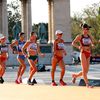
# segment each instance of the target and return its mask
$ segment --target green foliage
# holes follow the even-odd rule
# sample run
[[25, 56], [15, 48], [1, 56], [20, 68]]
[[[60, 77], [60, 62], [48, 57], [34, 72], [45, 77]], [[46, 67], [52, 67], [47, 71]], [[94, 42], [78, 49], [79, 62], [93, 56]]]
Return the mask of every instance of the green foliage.
[[71, 17], [71, 30], [72, 34], [72, 38], [73, 40], [76, 36], [77, 35], [81, 33], [81, 29], [80, 26], [82, 18], [79, 16], [77, 16], [76, 13], [72, 19]]
[[[96, 41], [100, 40], [100, 2], [97, 4], [92, 4], [89, 8], [89, 6], [83, 10], [82, 14], [75, 14], [71, 19], [71, 26], [72, 30], [71, 28], [72, 32], [72, 38], [73, 40], [76, 36], [76, 35], [81, 33], [80, 24], [83, 22], [87, 23], [92, 27], [90, 31]], [[100, 44], [96, 43], [95, 46], [96, 47], [92, 50], [93, 52], [93, 54], [100, 54]]]
[[16, 23], [16, 21], [21, 28], [21, 20], [20, 22], [21, 18], [20, 9], [19, 7], [18, 0], [14, 1], [11, 2], [11, 3], [7, 5], [8, 15], [8, 36], [10, 43], [14, 37], [13, 28]]

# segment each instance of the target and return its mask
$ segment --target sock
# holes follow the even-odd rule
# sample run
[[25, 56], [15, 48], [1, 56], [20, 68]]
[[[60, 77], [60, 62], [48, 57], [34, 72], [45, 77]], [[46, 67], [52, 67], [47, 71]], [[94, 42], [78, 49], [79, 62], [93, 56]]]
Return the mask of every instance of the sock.
[[54, 80], [51, 81], [54, 82]]

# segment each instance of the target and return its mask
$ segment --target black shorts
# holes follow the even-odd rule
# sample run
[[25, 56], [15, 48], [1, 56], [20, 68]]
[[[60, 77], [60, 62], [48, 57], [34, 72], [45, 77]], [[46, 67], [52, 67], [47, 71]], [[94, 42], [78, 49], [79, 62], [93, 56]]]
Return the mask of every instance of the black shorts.
[[34, 61], [39, 57], [37, 55], [33, 56], [32, 57], [31, 55], [27, 58]]

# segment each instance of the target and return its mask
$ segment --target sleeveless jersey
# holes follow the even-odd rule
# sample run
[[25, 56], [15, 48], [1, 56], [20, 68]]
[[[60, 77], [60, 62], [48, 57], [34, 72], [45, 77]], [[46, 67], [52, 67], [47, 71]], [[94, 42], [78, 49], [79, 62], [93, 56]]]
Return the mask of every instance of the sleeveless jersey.
[[55, 41], [56, 43], [56, 49], [59, 50], [63, 50], [65, 47], [64, 42], [61, 38], [61, 40], [56, 39]]
[[27, 51], [32, 50], [37, 51], [37, 44], [36, 43], [32, 43], [28, 46]]
[[82, 47], [83, 46], [90, 46], [91, 42], [92, 42], [90, 36], [89, 35], [86, 37], [85, 38], [83, 34], [81, 40]]
[[4, 52], [8, 52], [8, 45], [7, 44], [3, 45], [0, 44], [0, 54]]
[[18, 44], [18, 51], [21, 52], [23, 51], [21, 50], [23, 46], [25, 43], [25, 41], [20, 41], [19, 39]]

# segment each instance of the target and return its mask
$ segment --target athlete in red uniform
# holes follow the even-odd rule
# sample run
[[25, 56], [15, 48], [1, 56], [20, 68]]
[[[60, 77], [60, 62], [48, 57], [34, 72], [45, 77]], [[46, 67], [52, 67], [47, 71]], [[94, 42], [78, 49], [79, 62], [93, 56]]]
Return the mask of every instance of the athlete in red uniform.
[[[94, 86], [90, 85], [88, 80], [87, 75], [89, 68], [90, 60], [91, 50], [91, 46], [93, 46], [93, 37], [89, 34], [89, 30], [91, 27], [86, 24], [83, 24], [82, 27], [82, 31], [83, 31], [81, 35], [75, 36], [77, 37], [73, 40], [72, 45], [80, 50], [80, 57], [81, 61], [82, 71], [78, 73], [72, 74], [73, 80], [72, 80], [74, 84], [75, 82], [77, 77], [83, 76], [85, 83], [87, 87], [92, 87]], [[80, 45], [77, 44], [78, 42], [79, 44]]]
[[6, 43], [5, 44], [6, 38], [6, 37], [2, 35], [4, 34], [0, 34], [0, 83], [2, 84], [4, 81], [3, 76], [5, 72], [6, 61], [8, 57], [8, 47]]
[[66, 54], [64, 43], [64, 40], [62, 38], [63, 32], [59, 30], [57, 30], [56, 33], [56, 37], [57, 37], [55, 41], [54, 42], [54, 53], [52, 59], [52, 70], [51, 70], [52, 84], [50, 85], [54, 86], [58, 86], [57, 85], [55, 81], [54, 76], [56, 68], [57, 62], [60, 67], [61, 69], [60, 82], [59, 80], [60, 84], [60, 85], [64, 86], [67, 84], [63, 81], [63, 77], [65, 73], [65, 65], [63, 59], [63, 55], [67, 55]]

